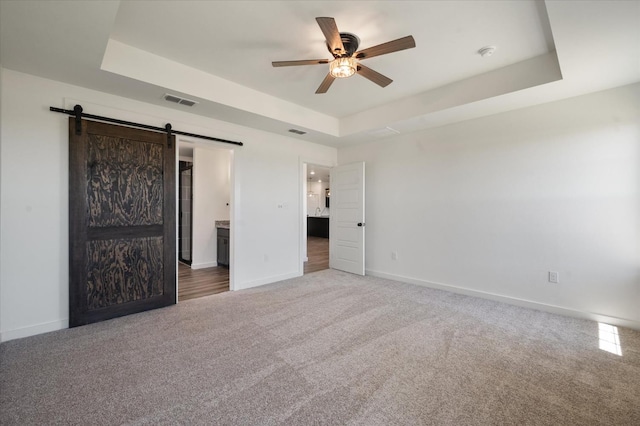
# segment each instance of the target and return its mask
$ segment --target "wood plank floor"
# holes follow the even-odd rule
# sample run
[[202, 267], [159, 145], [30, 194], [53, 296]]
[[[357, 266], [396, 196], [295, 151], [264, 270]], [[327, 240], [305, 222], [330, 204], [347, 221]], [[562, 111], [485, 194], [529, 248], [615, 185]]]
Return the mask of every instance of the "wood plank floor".
[[222, 267], [216, 267], [192, 270], [189, 266], [178, 262], [178, 301], [182, 301], [224, 292], [229, 290], [229, 269]]
[[[224, 292], [229, 290], [229, 269], [221, 267], [216, 267], [193, 270], [188, 266], [179, 262], [178, 265], [178, 279], [179, 283], [178, 300], [182, 301]], [[330, 268], [329, 267], [329, 238], [311, 237], [307, 237], [307, 253], [309, 260], [304, 263], [304, 272], [305, 274]]]
[[329, 239], [327, 238], [308, 236], [307, 239], [307, 255], [309, 260], [304, 263], [304, 274], [322, 270], [329, 269]]

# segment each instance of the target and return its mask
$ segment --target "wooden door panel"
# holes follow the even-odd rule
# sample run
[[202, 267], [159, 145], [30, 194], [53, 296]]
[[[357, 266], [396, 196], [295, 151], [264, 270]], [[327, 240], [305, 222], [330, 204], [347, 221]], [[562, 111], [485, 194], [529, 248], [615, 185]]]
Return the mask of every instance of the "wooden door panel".
[[88, 225], [94, 227], [163, 224], [163, 146], [142, 141], [128, 140], [115, 137], [89, 134], [88, 152], [87, 195], [89, 200]]
[[163, 237], [153, 237], [149, 238], [137, 238], [129, 240], [117, 239], [87, 241], [87, 304], [89, 310], [104, 308], [110, 306], [163, 295], [164, 291], [163, 242]]
[[168, 305], [175, 302], [175, 139], [169, 144], [165, 134], [82, 120], [82, 135], [75, 135], [75, 120], [70, 118], [70, 327]]

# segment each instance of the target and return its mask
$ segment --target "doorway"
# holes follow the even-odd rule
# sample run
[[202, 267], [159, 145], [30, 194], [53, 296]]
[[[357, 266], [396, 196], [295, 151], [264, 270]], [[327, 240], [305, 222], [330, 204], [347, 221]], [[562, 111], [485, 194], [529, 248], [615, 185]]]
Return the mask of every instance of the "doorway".
[[315, 164], [307, 163], [305, 168], [305, 196], [306, 204], [304, 220], [306, 224], [305, 245], [305, 259], [303, 269], [303, 274], [329, 269], [330, 245], [330, 183], [330, 168]]
[[193, 195], [192, 176], [193, 162], [185, 160], [188, 158], [192, 161], [192, 157], [181, 156], [185, 159], [179, 161], [179, 169], [178, 196], [179, 200], [178, 207], [178, 257], [179, 261], [187, 265], [191, 265], [191, 261], [192, 241], [191, 237], [192, 231], [192, 217], [191, 213], [193, 208]]
[[233, 266], [232, 262], [219, 260], [229, 258], [229, 253], [218, 253], [219, 247], [217, 243], [222, 229], [228, 242], [230, 238], [232, 182], [232, 170], [233, 150], [205, 142], [194, 142], [181, 139], [178, 143], [180, 173], [179, 177], [180, 193], [178, 199], [179, 216], [178, 239], [179, 252], [178, 259], [178, 302], [211, 295], [230, 290], [230, 270]]

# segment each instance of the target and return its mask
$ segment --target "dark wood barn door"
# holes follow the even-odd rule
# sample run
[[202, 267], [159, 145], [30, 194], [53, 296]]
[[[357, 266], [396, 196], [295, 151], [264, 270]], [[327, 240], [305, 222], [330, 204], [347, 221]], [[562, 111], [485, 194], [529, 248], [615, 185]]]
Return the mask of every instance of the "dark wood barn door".
[[76, 135], [74, 118], [69, 118], [70, 160], [69, 188], [70, 226], [70, 327], [91, 323], [169, 305], [176, 303], [175, 286], [176, 282], [175, 201], [175, 139], [168, 141], [165, 134], [90, 121], [82, 120], [82, 134]]

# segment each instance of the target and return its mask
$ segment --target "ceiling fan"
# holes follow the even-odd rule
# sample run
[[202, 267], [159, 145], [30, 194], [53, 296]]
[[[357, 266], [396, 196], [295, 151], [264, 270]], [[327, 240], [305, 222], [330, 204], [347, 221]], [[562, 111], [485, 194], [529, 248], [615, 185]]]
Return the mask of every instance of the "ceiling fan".
[[330, 64], [330, 71], [316, 91], [316, 94], [326, 93], [335, 79], [349, 77], [357, 73], [382, 87], [389, 85], [393, 80], [363, 65], [358, 61], [365, 59], [415, 47], [415, 41], [412, 36], [408, 36], [362, 50], [357, 51], [360, 40], [355, 34], [339, 32], [333, 17], [317, 17], [316, 20], [325, 37], [328, 50], [334, 56], [333, 60], [325, 59], [282, 61], [272, 61], [273, 67], [326, 64]]

